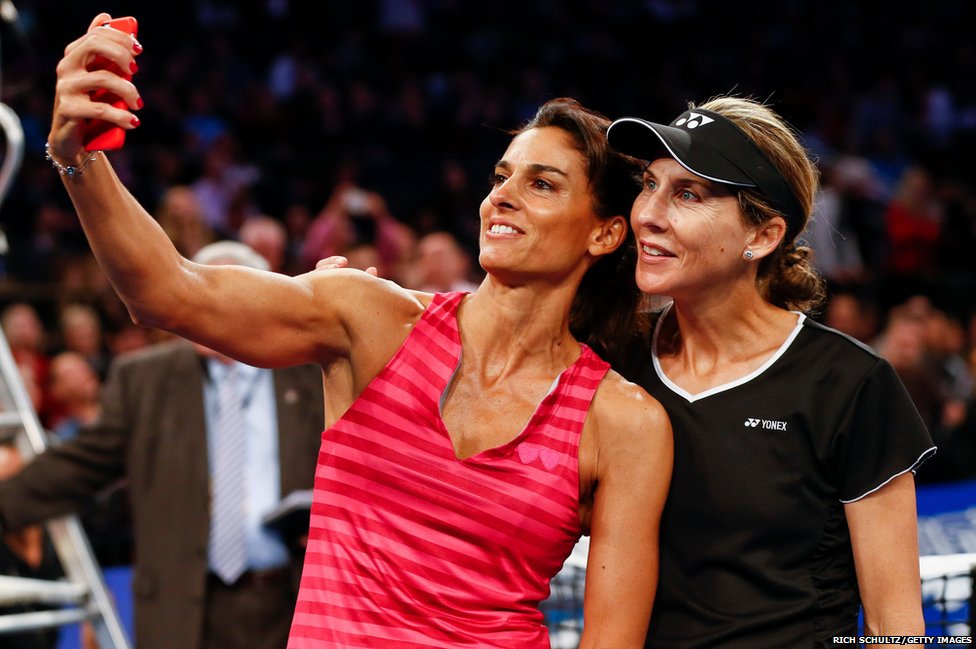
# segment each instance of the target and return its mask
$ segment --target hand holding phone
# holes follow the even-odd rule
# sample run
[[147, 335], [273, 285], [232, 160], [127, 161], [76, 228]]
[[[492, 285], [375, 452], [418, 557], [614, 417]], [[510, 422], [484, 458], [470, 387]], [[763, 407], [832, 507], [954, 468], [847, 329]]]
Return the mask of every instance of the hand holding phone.
[[[87, 120], [84, 141], [85, 151], [108, 150], [119, 149], [124, 143], [126, 130], [103, 120]], [[110, 20], [104, 25], [135, 36], [137, 32], [137, 20], [133, 17], [125, 17]], [[132, 76], [128, 71], [122, 70], [116, 65], [104, 57], [97, 56], [88, 69], [93, 70], [107, 69], [130, 81]], [[104, 89], [91, 92], [91, 100], [108, 103], [118, 108], [127, 108], [124, 100], [113, 93]]]

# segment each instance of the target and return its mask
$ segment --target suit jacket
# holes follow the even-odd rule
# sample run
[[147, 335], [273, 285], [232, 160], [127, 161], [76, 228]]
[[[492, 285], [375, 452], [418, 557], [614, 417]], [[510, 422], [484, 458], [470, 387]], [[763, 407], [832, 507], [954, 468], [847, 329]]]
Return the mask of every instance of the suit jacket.
[[[83, 429], [75, 439], [42, 453], [16, 477], [0, 485], [0, 509], [8, 526], [17, 527], [76, 511], [98, 491], [122, 476], [127, 476], [132, 514], [135, 555], [133, 581], [136, 645], [139, 649], [196, 649], [199, 643], [207, 594], [209, 515], [209, 477], [203, 387], [206, 374], [205, 362], [190, 343], [175, 340], [119, 357], [110, 370], [102, 395], [102, 412], [98, 422]], [[321, 372], [317, 366], [308, 365], [273, 371], [279, 431], [281, 494], [312, 487], [323, 424], [323, 394]], [[298, 575], [301, 569], [296, 557], [293, 568]]]

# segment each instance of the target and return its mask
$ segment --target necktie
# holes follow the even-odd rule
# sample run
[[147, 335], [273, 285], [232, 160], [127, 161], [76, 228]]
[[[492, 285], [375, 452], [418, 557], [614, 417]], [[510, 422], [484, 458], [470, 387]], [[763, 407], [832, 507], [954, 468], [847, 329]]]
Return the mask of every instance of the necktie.
[[246, 521], [244, 472], [245, 452], [245, 437], [241, 383], [235, 365], [231, 364], [217, 387], [217, 410], [215, 419], [212, 488], [210, 547], [210, 566], [213, 572], [227, 584], [233, 584], [245, 570], [247, 561], [245, 525]]

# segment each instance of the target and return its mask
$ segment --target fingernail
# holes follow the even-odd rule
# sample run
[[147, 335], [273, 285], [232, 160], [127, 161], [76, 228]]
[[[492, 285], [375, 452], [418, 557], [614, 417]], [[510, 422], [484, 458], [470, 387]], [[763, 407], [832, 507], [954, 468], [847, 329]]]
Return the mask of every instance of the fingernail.
[[130, 73], [133, 74], [137, 73], [139, 68], [137, 63], [134, 60], [130, 65]]
[[143, 46], [140, 44], [138, 40], [133, 39], [133, 50], [137, 53], [141, 53], [143, 50]]
[[144, 103], [140, 96], [138, 99], [137, 97], [137, 104], [136, 108], [138, 109], [142, 109], [144, 105]]
[[139, 118], [137, 116], [133, 116], [131, 120], [130, 119], [130, 124], [134, 127], [135, 127], [139, 126], [141, 122]]

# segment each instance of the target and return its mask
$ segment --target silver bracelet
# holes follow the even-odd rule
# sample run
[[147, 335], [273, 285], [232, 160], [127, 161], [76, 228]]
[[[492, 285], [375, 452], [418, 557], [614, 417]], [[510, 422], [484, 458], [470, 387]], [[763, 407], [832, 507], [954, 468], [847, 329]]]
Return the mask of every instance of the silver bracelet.
[[82, 175], [83, 171], [96, 159], [96, 152], [90, 152], [88, 156], [79, 165], [75, 166], [70, 165], [68, 166], [63, 165], [53, 158], [50, 152], [50, 144], [45, 142], [45, 157], [52, 165], [57, 172], [62, 176], [67, 176], [71, 178]]

